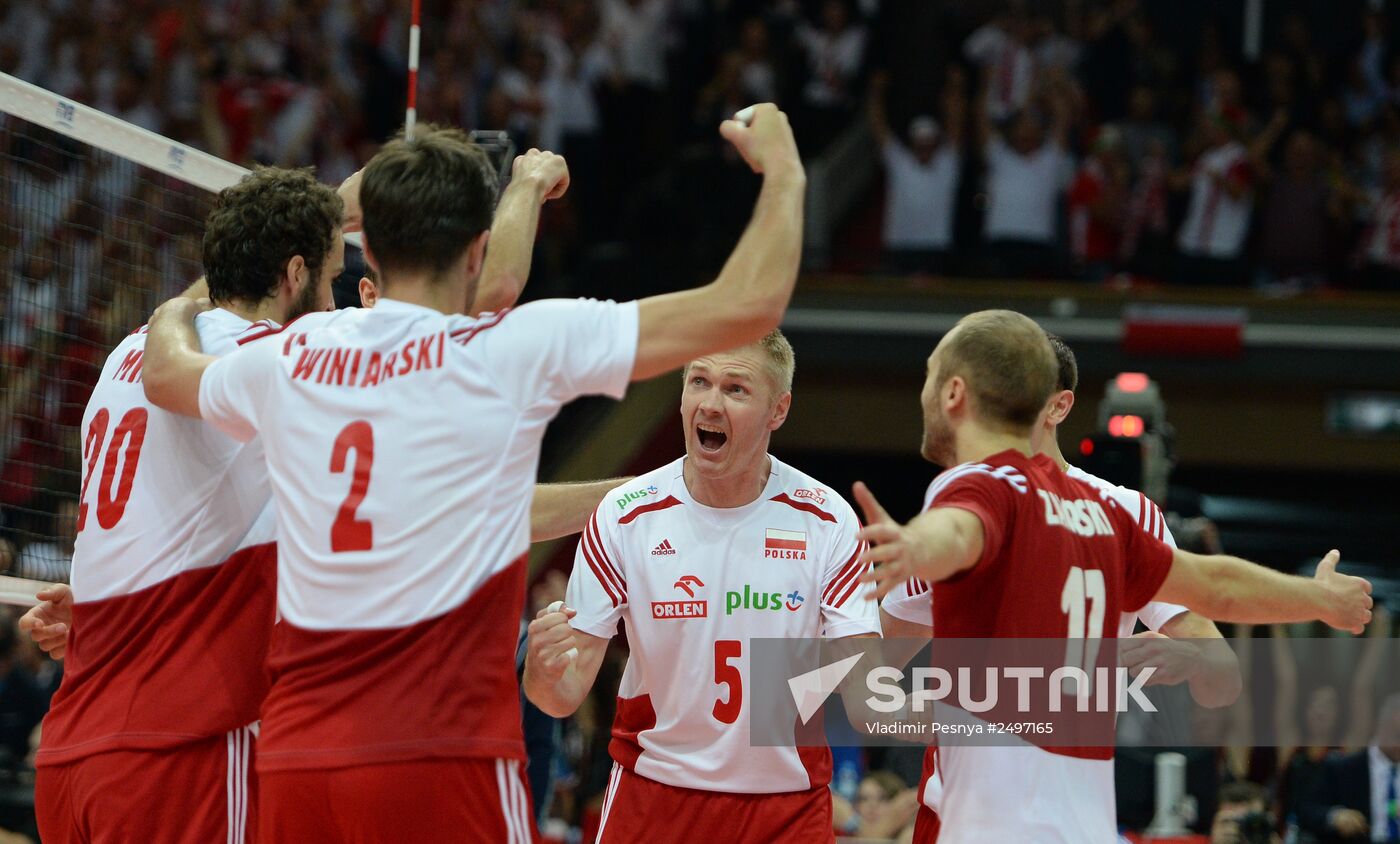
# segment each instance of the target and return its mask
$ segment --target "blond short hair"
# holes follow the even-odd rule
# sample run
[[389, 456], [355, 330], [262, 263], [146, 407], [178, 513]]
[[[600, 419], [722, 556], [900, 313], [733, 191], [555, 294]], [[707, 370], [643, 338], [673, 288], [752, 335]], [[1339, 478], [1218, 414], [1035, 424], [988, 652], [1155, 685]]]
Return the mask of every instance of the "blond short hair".
[[791, 391], [795, 372], [795, 353], [790, 343], [780, 330], [774, 329], [755, 344], [765, 352], [769, 371], [780, 394]]
[[[728, 351], [732, 352], [748, 348], [757, 348], [762, 352], [765, 360], [765, 367], [779, 396], [791, 391], [795, 372], [795, 353], [790, 343], [780, 330], [775, 329], [755, 343]], [[690, 364], [682, 371], [683, 379], [688, 377]]]

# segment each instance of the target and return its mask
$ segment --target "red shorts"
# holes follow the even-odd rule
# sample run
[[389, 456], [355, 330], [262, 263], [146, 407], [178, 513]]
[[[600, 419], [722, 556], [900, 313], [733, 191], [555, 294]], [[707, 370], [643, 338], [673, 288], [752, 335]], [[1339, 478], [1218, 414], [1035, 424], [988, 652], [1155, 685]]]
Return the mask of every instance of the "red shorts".
[[365, 765], [333, 769], [296, 769], [265, 771], [260, 774], [261, 804], [259, 836], [263, 844], [446, 844], [532, 844], [536, 839], [531, 800], [521, 761], [494, 759], [441, 759]]
[[921, 804], [915, 819], [915, 825], [911, 844], [936, 844], [940, 828], [939, 816], [925, 805]]
[[769, 794], [736, 794], [681, 788], [649, 780], [614, 764], [605, 799], [597, 844], [672, 844], [691, 844], [695, 842], [723, 842], [727, 844], [806, 844], [834, 841], [831, 795], [825, 786], [806, 791]]
[[254, 843], [257, 817], [256, 775], [253, 769], [255, 734], [252, 728], [244, 728], [219, 737], [163, 750], [108, 751], [63, 764], [38, 767], [35, 791], [35, 814], [44, 844], [104, 844], [108, 842], [149, 842], [153, 844], [208, 844], [212, 842]]

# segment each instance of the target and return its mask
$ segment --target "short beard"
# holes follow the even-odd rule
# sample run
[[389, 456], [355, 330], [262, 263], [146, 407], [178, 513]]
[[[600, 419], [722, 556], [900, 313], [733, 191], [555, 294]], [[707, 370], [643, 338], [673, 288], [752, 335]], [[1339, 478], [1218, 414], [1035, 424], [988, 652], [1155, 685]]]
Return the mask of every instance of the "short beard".
[[310, 312], [320, 310], [318, 298], [318, 285], [315, 280], [315, 274], [313, 274], [313, 281], [309, 283], [301, 290], [293, 301], [286, 316], [285, 323], [288, 323]]
[[934, 464], [947, 468], [956, 464], [956, 450], [954, 438], [951, 430], [945, 424], [941, 426], [936, 422], [926, 422], [921, 450], [921, 454], [924, 459]]

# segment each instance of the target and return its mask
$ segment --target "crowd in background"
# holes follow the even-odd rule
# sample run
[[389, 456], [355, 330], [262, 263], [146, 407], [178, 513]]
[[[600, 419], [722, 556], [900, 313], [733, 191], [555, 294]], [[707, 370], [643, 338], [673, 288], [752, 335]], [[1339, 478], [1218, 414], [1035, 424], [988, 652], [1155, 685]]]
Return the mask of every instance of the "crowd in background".
[[[754, 101], [777, 101], [791, 116], [806, 159], [819, 159], [839, 137], [866, 132], [886, 174], [842, 228], [838, 261], [871, 272], [1208, 284], [1293, 293], [1331, 287], [1400, 291], [1400, 64], [1388, 15], [1355, 1], [1317, 9], [1270, 3], [1258, 54], [1245, 54], [1240, 5], [1071, 0], [1021, 4], [932, 0], [424, 0], [418, 119], [509, 131], [520, 149], [538, 146], [564, 153], [575, 177], [569, 198], [546, 209], [535, 289], [625, 296], [685, 285], [717, 264], [744, 224], [757, 184], [716, 135], [717, 122]], [[362, 0], [0, 0], [0, 70], [240, 164], [314, 165], [333, 184], [353, 172], [403, 122], [409, 3]], [[0, 115], [0, 507], [0, 573], [65, 580], [74, 542], [81, 463], [77, 432], [88, 393], [109, 348], [198, 273], [200, 225], [209, 199], [199, 191]], [[913, 817], [919, 753], [837, 754], [838, 824], [842, 833], [896, 838]], [[556, 797], [545, 813], [580, 825], [606, 785], [611, 696], [598, 693], [560, 731], [549, 770]], [[3, 622], [0, 634], [0, 758], [22, 769], [29, 736], [57, 674]], [[1293, 765], [1320, 764], [1337, 739], [1261, 771], [1218, 766], [1216, 784], [1251, 778], [1270, 787], [1263, 799], [1282, 821], [1304, 826]], [[600, 672], [599, 689], [614, 685], [622, 667], [615, 657]], [[1227, 806], [1254, 804], [1239, 788], [1219, 798]]]

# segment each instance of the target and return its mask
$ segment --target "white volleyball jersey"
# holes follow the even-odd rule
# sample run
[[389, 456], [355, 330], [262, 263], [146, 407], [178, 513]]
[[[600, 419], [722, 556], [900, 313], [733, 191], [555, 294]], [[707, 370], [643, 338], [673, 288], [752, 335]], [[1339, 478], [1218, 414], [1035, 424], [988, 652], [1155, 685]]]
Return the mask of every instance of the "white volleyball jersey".
[[[1114, 805], [1112, 766], [1101, 761], [1060, 757], [1029, 746], [976, 748], [979, 765], [967, 766], [960, 776], [977, 780], [967, 792], [975, 798], [979, 791], [997, 793], [1011, 780], [1028, 795], [1059, 795], [1049, 784], [1072, 782], [1078, 796], [1095, 795], [1102, 805]], [[1098, 490], [1100, 495], [1117, 503], [1145, 533], [1175, 548], [1176, 543], [1158, 506], [1141, 493], [1109, 482], [1071, 465], [1065, 474]], [[1026, 840], [1069, 841], [1081, 839], [1066, 836], [1066, 830], [1078, 830], [1083, 840], [1112, 841], [1101, 812], [1075, 813], [1076, 801], [1065, 801], [1056, 796], [1048, 800], [1043, 812], [1029, 812], [1028, 816], [1045, 818], [1046, 825]], [[885, 597], [881, 607], [896, 618], [913, 623], [932, 626], [932, 596], [929, 582], [912, 578]], [[937, 753], [932, 746], [926, 752], [923, 781], [920, 785], [920, 802], [935, 812], [939, 811], [946, 778], [956, 775], [947, 768], [959, 762]], [[1152, 601], [1136, 612], [1121, 613], [1118, 638], [1131, 637], [1139, 619], [1154, 632], [1188, 609], [1181, 605]], [[959, 840], [975, 841], [985, 832], [974, 825], [964, 827], [960, 833], [970, 837]], [[974, 807], [966, 816], [975, 820], [986, 807]], [[929, 509], [937, 480], [926, 497], [924, 509]], [[1036, 777], [1041, 786], [1024, 781], [1026, 776]], [[1097, 829], [1095, 836], [1090, 836], [1089, 829]]]
[[650, 780], [685, 788], [752, 794], [801, 791], [824, 785], [830, 780], [831, 758], [827, 748], [751, 747], [748, 681], [751, 638], [836, 638], [879, 633], [878, 611], [867, 584], [861, 584], [859, 521], [849, 504], [826, 486], [774, 458], [766, 488], [754, 502], [739, 508], [719, 509], [697, 503], [685, 487], [682, 458], [619, 487], [599, 505], [580, 542], [568, 588], [567, 605], [577, 610], [573, 628], [595, 636], [610, 638], [624, 622], [631, 652], [621, 683], [610, 751], [619, 764]]
[[280, 545], [278, 604], [283, 620], [271, 661], [277, 678], [265, 707], [258, 763], [263, 770], [382, 762], [436, 756], [523, 757], [513, 656], [522, 606], [530, 510], [543, 432], [563, 404], [585, 393], [621, 397], [630, 379], [638, 338], [637, 304], [549, 299], [475, 320], [386, 298], [374, 308], [308, 314], [265, 342], [251, 344], [209, 366], [202, 379], [199, 401], [204, 418], [241, 440], [261, 433], [277, 510]]
[[[83, 472], [72, 574], [75, 619], [61, 686], [46, 717], [39, 764], [56, 764], [105, 750], [161, 747], [228, 732], [255, 721], [267, 686], [264, 664], [275, 613], [275, 537], [268, 481], [260, 441], [238, 442], [204, 423], [158, 409], [146, 400], [142, 378], [146, 331], [144, 327], [123, 340], [108, 357], [81, 422]], [[225, 356], [243, 343], [275, 330], [268, 323], [251, 323], [227, 310], [215, 309], [197, 316], [196, 328], [204, 351]]]

